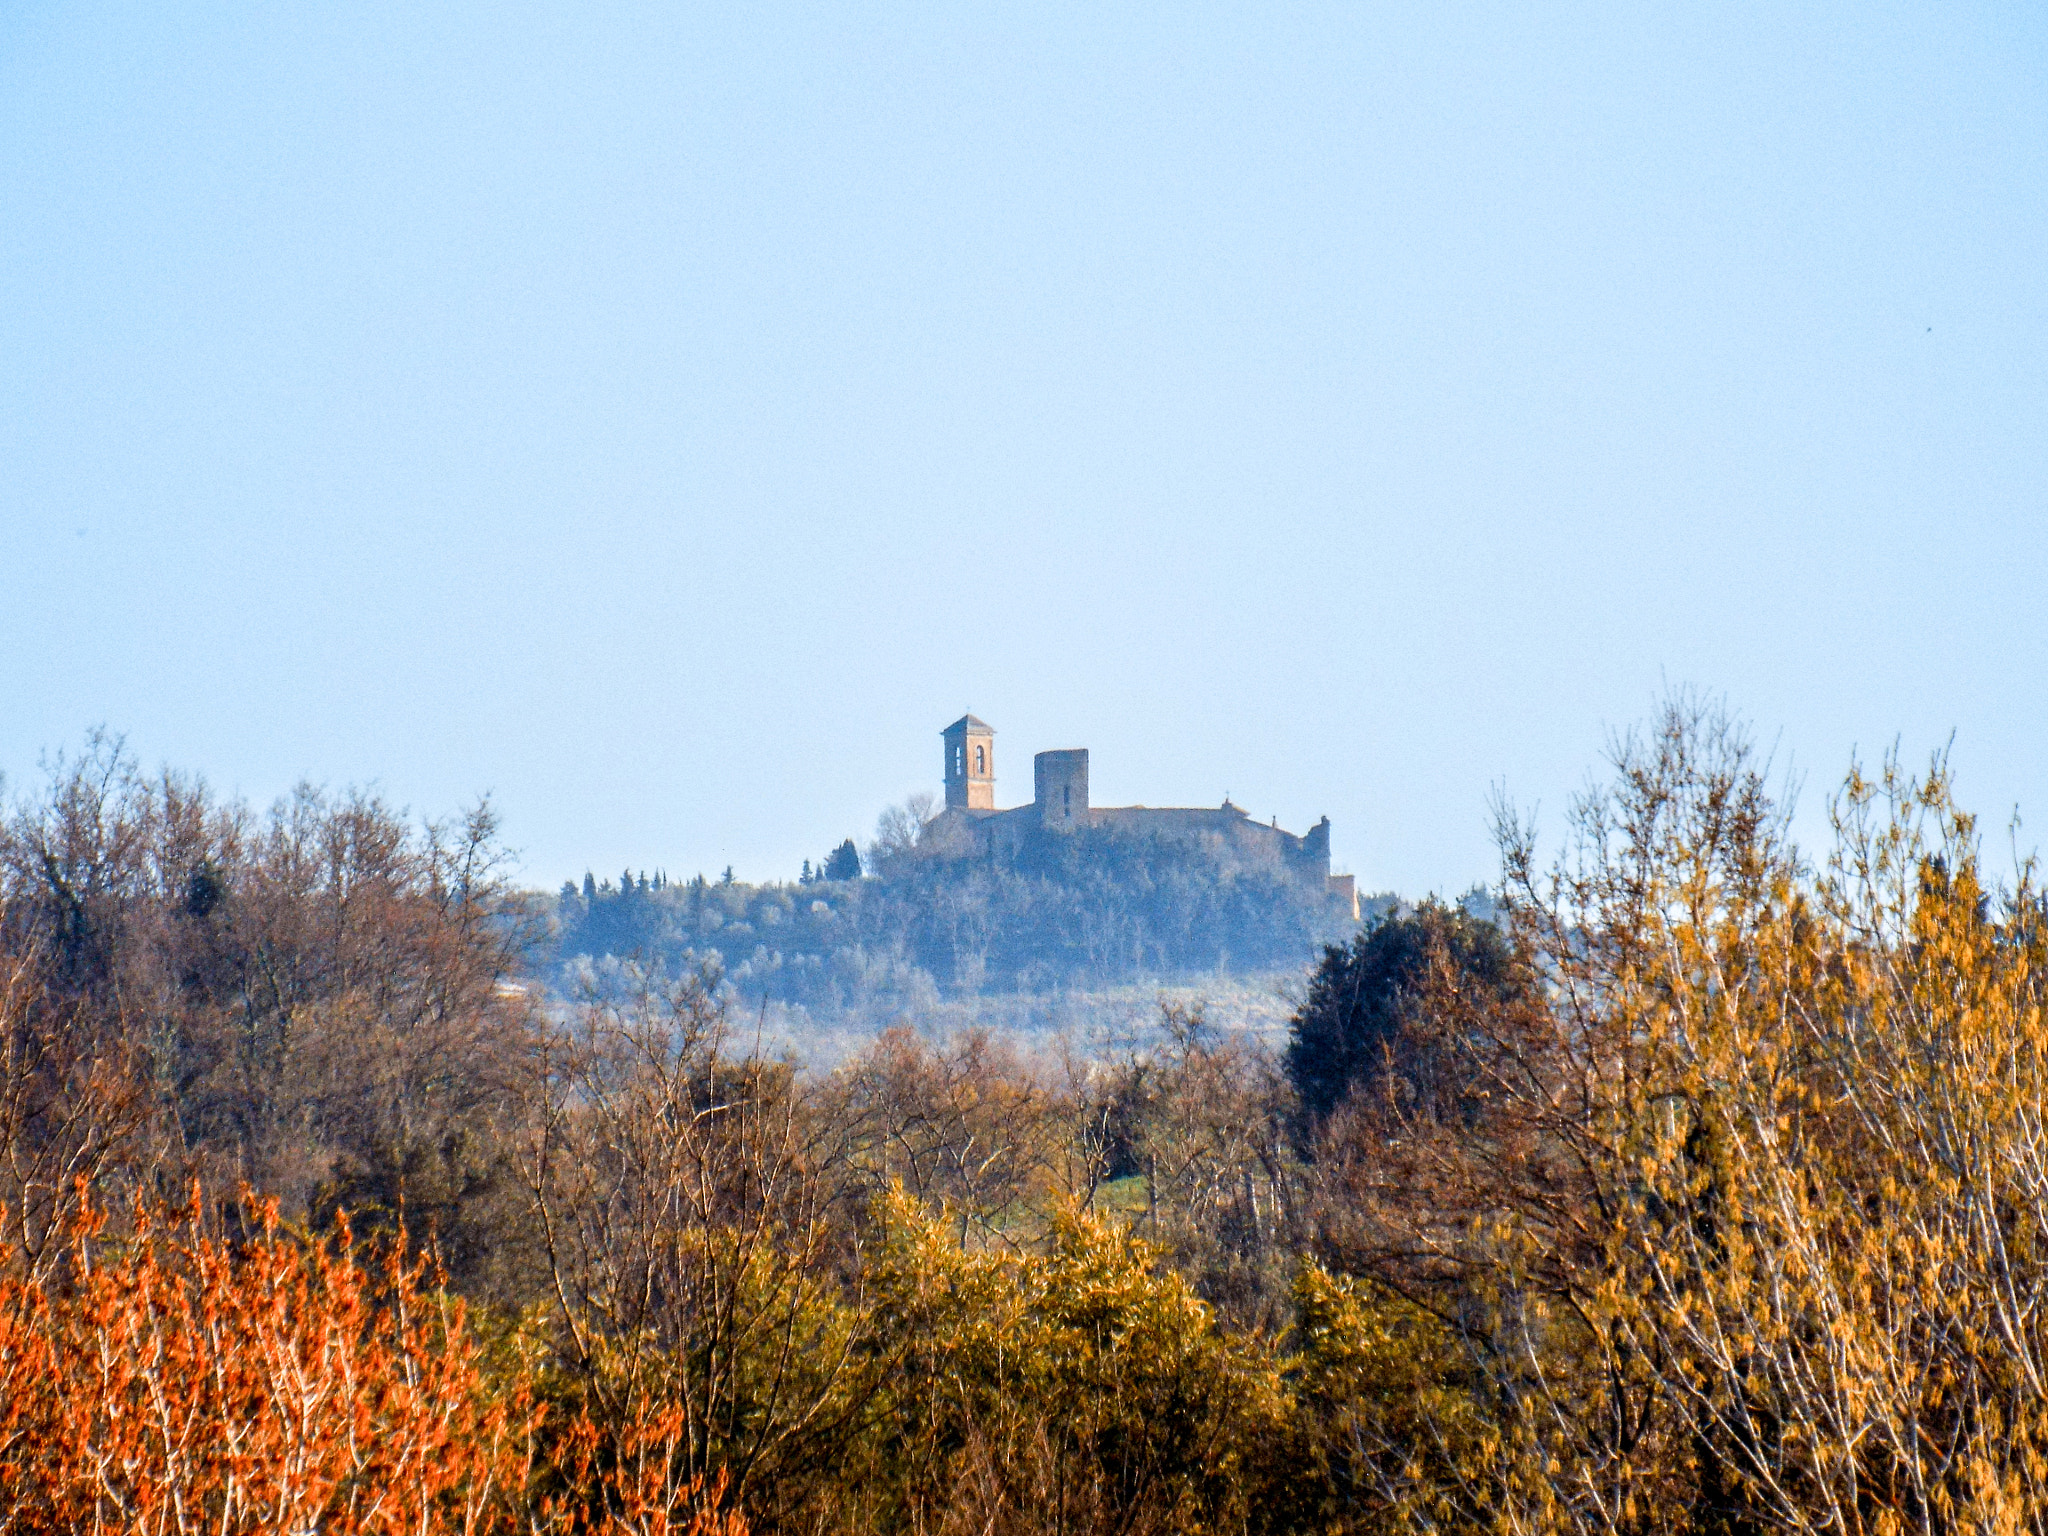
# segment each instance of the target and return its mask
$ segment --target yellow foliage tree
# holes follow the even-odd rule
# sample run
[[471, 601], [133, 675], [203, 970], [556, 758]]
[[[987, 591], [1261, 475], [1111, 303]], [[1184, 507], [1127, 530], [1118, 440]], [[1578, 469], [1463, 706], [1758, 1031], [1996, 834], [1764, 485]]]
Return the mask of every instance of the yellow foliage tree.
[[859, 1522], [872, 1529], [1098, 1532], [1223, 1530], [1246, 1522], [1260, 1457], [1277, 1432], [1282, 1408], [1278, 1373], [1269, 1359], [1218, 1330], [1210, 1311], [1147, 1243], [1078, 1211], [1061, 1212], [1043, 1249], [1030, 1253], [964, 1250], [935, 1216], [897, 1190], [880, 1201], [881, 1238], [870, 1261], [870, 1297], [890, 1364], [863, 1473], [849, 1478], [870, 1496]]
[[[1837, 846], [1824, 870], [1802, 865], [1745, 737], [1715, 711], [1679, 703], [1650, 737], [1622, 743], [1613, 786], [1576, 806], [1568, 857], [1540, 872], [1523, 829], [1507, 827], [1515, 941], [1533, 982], [1511, 1006], [1460, 997], [1445, 969], [1419, 1024], [1460, 1066], [1453, 1091], [1434, 1102], [1355, 1105], [1329, 1145], [1326, 1224], [1332, 1245], [1424, 1306], [1458, 1339], [1476, 1385], [1453, 1406], [1425, 1397], [1424, 1440], [1462, 1449], [1411, 1502], [1500, 1530], [1890, 1532], [2048, 1529], [2048, 1398], [2042, 1390], [2048, 1291], [2048, 1027], [2041, 1008], [2045, 925], [2030, 869], [2002, 896], [1985, 890], [1974, 829], [1938, 760], [1926, 774], [1852, 775], [1836, 806]], [[1484, 1413], [1486, 1433], [1471, 1437], [1467, 1404]]]

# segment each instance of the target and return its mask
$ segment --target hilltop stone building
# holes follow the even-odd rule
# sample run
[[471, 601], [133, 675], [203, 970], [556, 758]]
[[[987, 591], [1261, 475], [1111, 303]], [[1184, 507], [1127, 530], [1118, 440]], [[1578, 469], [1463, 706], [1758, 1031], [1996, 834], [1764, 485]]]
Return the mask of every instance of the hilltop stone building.
[[1329, 818], [1300, 836], [1255, 820], [1226, 798], [1219, 808], [1096, 807], [1089, 800], [1089, 751], [1084, 748], [1043, 751], [1033, 757], [1033, 802], [1006, 810], [996, 808], [993, 727], [969, 713], [943, 730], [945, 807], [926, 832], [924, 846], [938, 856], [1008, 860], [1033, 832], [1069, 833], [1084, 828], [1104, 828], [1157, 837], [1202, 849], [1218, 866], [1289, 873], [1324, 890], [1356, 921], [1358, 907], [1354, 876], [1330, 874]]

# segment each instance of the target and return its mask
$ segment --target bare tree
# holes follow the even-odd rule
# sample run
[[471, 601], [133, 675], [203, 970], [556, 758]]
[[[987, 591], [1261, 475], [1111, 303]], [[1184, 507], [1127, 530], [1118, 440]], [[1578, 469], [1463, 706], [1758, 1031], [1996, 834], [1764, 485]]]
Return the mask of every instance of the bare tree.
[[482, 1203], [523, 1209], [505, 1169], [505, 1127], [518, 1117], [533, 1037], [528, 998], [510, 981], [518, 959], [520, 903], [507, 884], [494, 813], [482, 802], [454, 823], [415, 826], [372, 794], [301, 788], [262, 817], [171, 771], [145, 778], [116, 739], [97, 733], [81, 757], [53, 761], [44, 794], [19, 806], [0, 828], [0, 946], [27, 970], [14, 1050], [33, 1054], [44, 1079], [85, 1072], [97, 1104], [116, 1091], [131, 1108], [117, 1165], [174, 1187], [195, 1176], [221, 1192], [247, 1180], [280, 1197], [296, 1218], [346, 1203], [373, 1221], [405, 1218], [423, 1239], [434, 1228], [453, 1269], [466, 1280], [517, 1245], [484, 1238], [472, 1216]]
[[916, 853], [924, 840], [926, 831], [938, 814], [937, 800], [930, 792], [920, 791], [909, 796], [902, 804], [889, 806], [878, 816], [875, 837], [867, 853], [867, 868], [880, 873], [892, 864]]
[[676, 1424], [673, 1476], [677, 1493], [723, 1469], [727, 1499], [766, 1519], [800, 1498], [806, 1478], [828, 1463], [874, 1387], [875, 1366], [864, 1354], [857, 1265], [849, 1233], [833, 1219], [834, 1188], [788, 1067], [756, 1058], [727, 1058], [725, 1006], [701, 977], [656, 981], [624, 1004], [591, 1004], [550, 1049], [546, 1109], [533, 1132], [523, 1167], [541, 1221], [565, 1354], [599, 1424], [626, 1424], [670, 1414]]
[[1300, 1198], [1300, 1169], [1286, 1132], [1293, 1110], [1293, 1096], [1274, 1056], [1251, 1037], [1223, 1035], [1207, 1025], [1202, 1004], [1161, 1003], [1161, 1044], [1124, 1064], [1121, 1089], [1131, 1159], [1145, 1177], [1144, 1223], [1149, 1237], [1163, 1244], [1205, 1297], [1245, 1327], [1276, 1332], [1284, 1321]]
[[102, 1185], [112, 1171], [132, 1165], [149, 1109], [135, 1060], [117, 1035], [93, 1027], [73, 1001], [53, 997], [43, 982], [40, 956], [0, 951], [0, 1244], [14, 1250], [31, 1280], [42, 1278], [62, 1259], [63, 1235], [80, 1211], [81, 1193]]
[[879, 1185], [893, 1181], [930, 1206], [946, 1208], [957, 1225], [958, 1241], [1009, 1244], [1020, 1230], [1019, 1223], [1048, 1190], [1057, 1124], [1054, 1097], [1011, 1047], [982, 1030], [966, 1031], [940, 1047], [929, 1046], [907, 1027], [889, 1029], [841, 1075], [842, 1115], [849, 1129], [854, 1167]]

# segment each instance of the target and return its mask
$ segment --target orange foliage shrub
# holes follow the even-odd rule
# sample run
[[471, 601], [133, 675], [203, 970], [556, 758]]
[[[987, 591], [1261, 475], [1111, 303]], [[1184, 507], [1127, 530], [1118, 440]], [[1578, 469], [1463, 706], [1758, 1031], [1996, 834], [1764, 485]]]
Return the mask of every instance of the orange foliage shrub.
[[698, 1515], [701, 1488], [650, 1485], [646, 1464], [661, 1445], [661, 1425], [635, 1427], [629, 1456], [575, 1423], [558, 1438], [565, 1462], [547, 1480], [568, 1495], [531, 1505], [541, 1414], [524, 1379], [489, 1389], [460, 1303], [422, 1288], [422, 1267], [391, 1258], [373, 1270], [358, 1260], [344, 1224], [331, 1247], [303, 1244], [278, 1230], [274, 1204], [263, 1209], [260, 1236], [239, 1246], [207, 1233], [198, 1201], [167, 1223], [139, 1208], [130, 1241], [107, 1242], [103, 1216], [85, 1214], [71, 1232], [69, 1273], [60, 1281], [22, 1274], [0, 1253], [0, 1533], [119, 1532], [146, 1536], [321, 1532], [325, 1536], [432, 1536], [548, 1529], [745, 1536], [739, 1517]]
[[687, 1415], [680, 1403], [645, 1405], [635, 1417], [605, 1433], [586, 1411], [569, 1421], [552, 1447], [554, 1465], [569, 1494], [544, 1501], [542, 1525], [565, 1536], [749, 1536], [745, 1519], [735, 1511], [718, 1512], [727, 1495], [728, 1479], [722, 1470], [707, 1486], [702, 1476], [684, 1474]]
[[477, 1341], [465, 1331], [460, 1304], [422, 1294], [419, 1269], [393, 1261], [379, 1278], [357, 1263], [344, 1225], [334, 1250], [299, 1245], [278, 1233], [274, 1206], [264, 1209], [261, 1236], [237, 1250], [205, 1233], [196, 1201], [166, 1234], [140, 1209], [132, 1241], [99, 1253], [103, 1220], [88, 1215], [73, 1234], [74, 1270], [63, 1283], [0, 1279], [0, 1524], [10, 1531], [239, 1532], [479, 1532], [500, 1527], [505, 1495], [524, 1486], [532, 1420], [517, 1400], [492, 1402], [481, 1389]]

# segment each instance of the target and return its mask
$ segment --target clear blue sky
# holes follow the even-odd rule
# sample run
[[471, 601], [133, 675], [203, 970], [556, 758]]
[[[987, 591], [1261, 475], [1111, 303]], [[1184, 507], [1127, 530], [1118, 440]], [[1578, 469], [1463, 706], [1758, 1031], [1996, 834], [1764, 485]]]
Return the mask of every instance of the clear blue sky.
[[1814, 810], [1852, 752], [1954, 744], [1964, 792], [1991, 824], [2048, 807], [2048, 15], [2040, 5], [952, 6], [58, 5], [0, 7], [0, 766], [24, 790], [40, 755], [106, 721], [139, 752], [264, 802], [298, 779], [374, 783], [421, 812], [492, 790], [535, 883], [623, 866], [781, 877], [939, 774], [939, 729], [969, 707], [996, 726], [1002, 803], [1028, 799], [1033, 750], [1088, 745], [1099, 802], [1238, 803], [1297, 829], [1330, 814], [1337, 860], [1372, 888], [1455, 890], [1490, 873], [1488, 786], [1556, 812], [1613, 727], [1648, 713], [1667, 679], [1723, 692], [1803, 771]]

